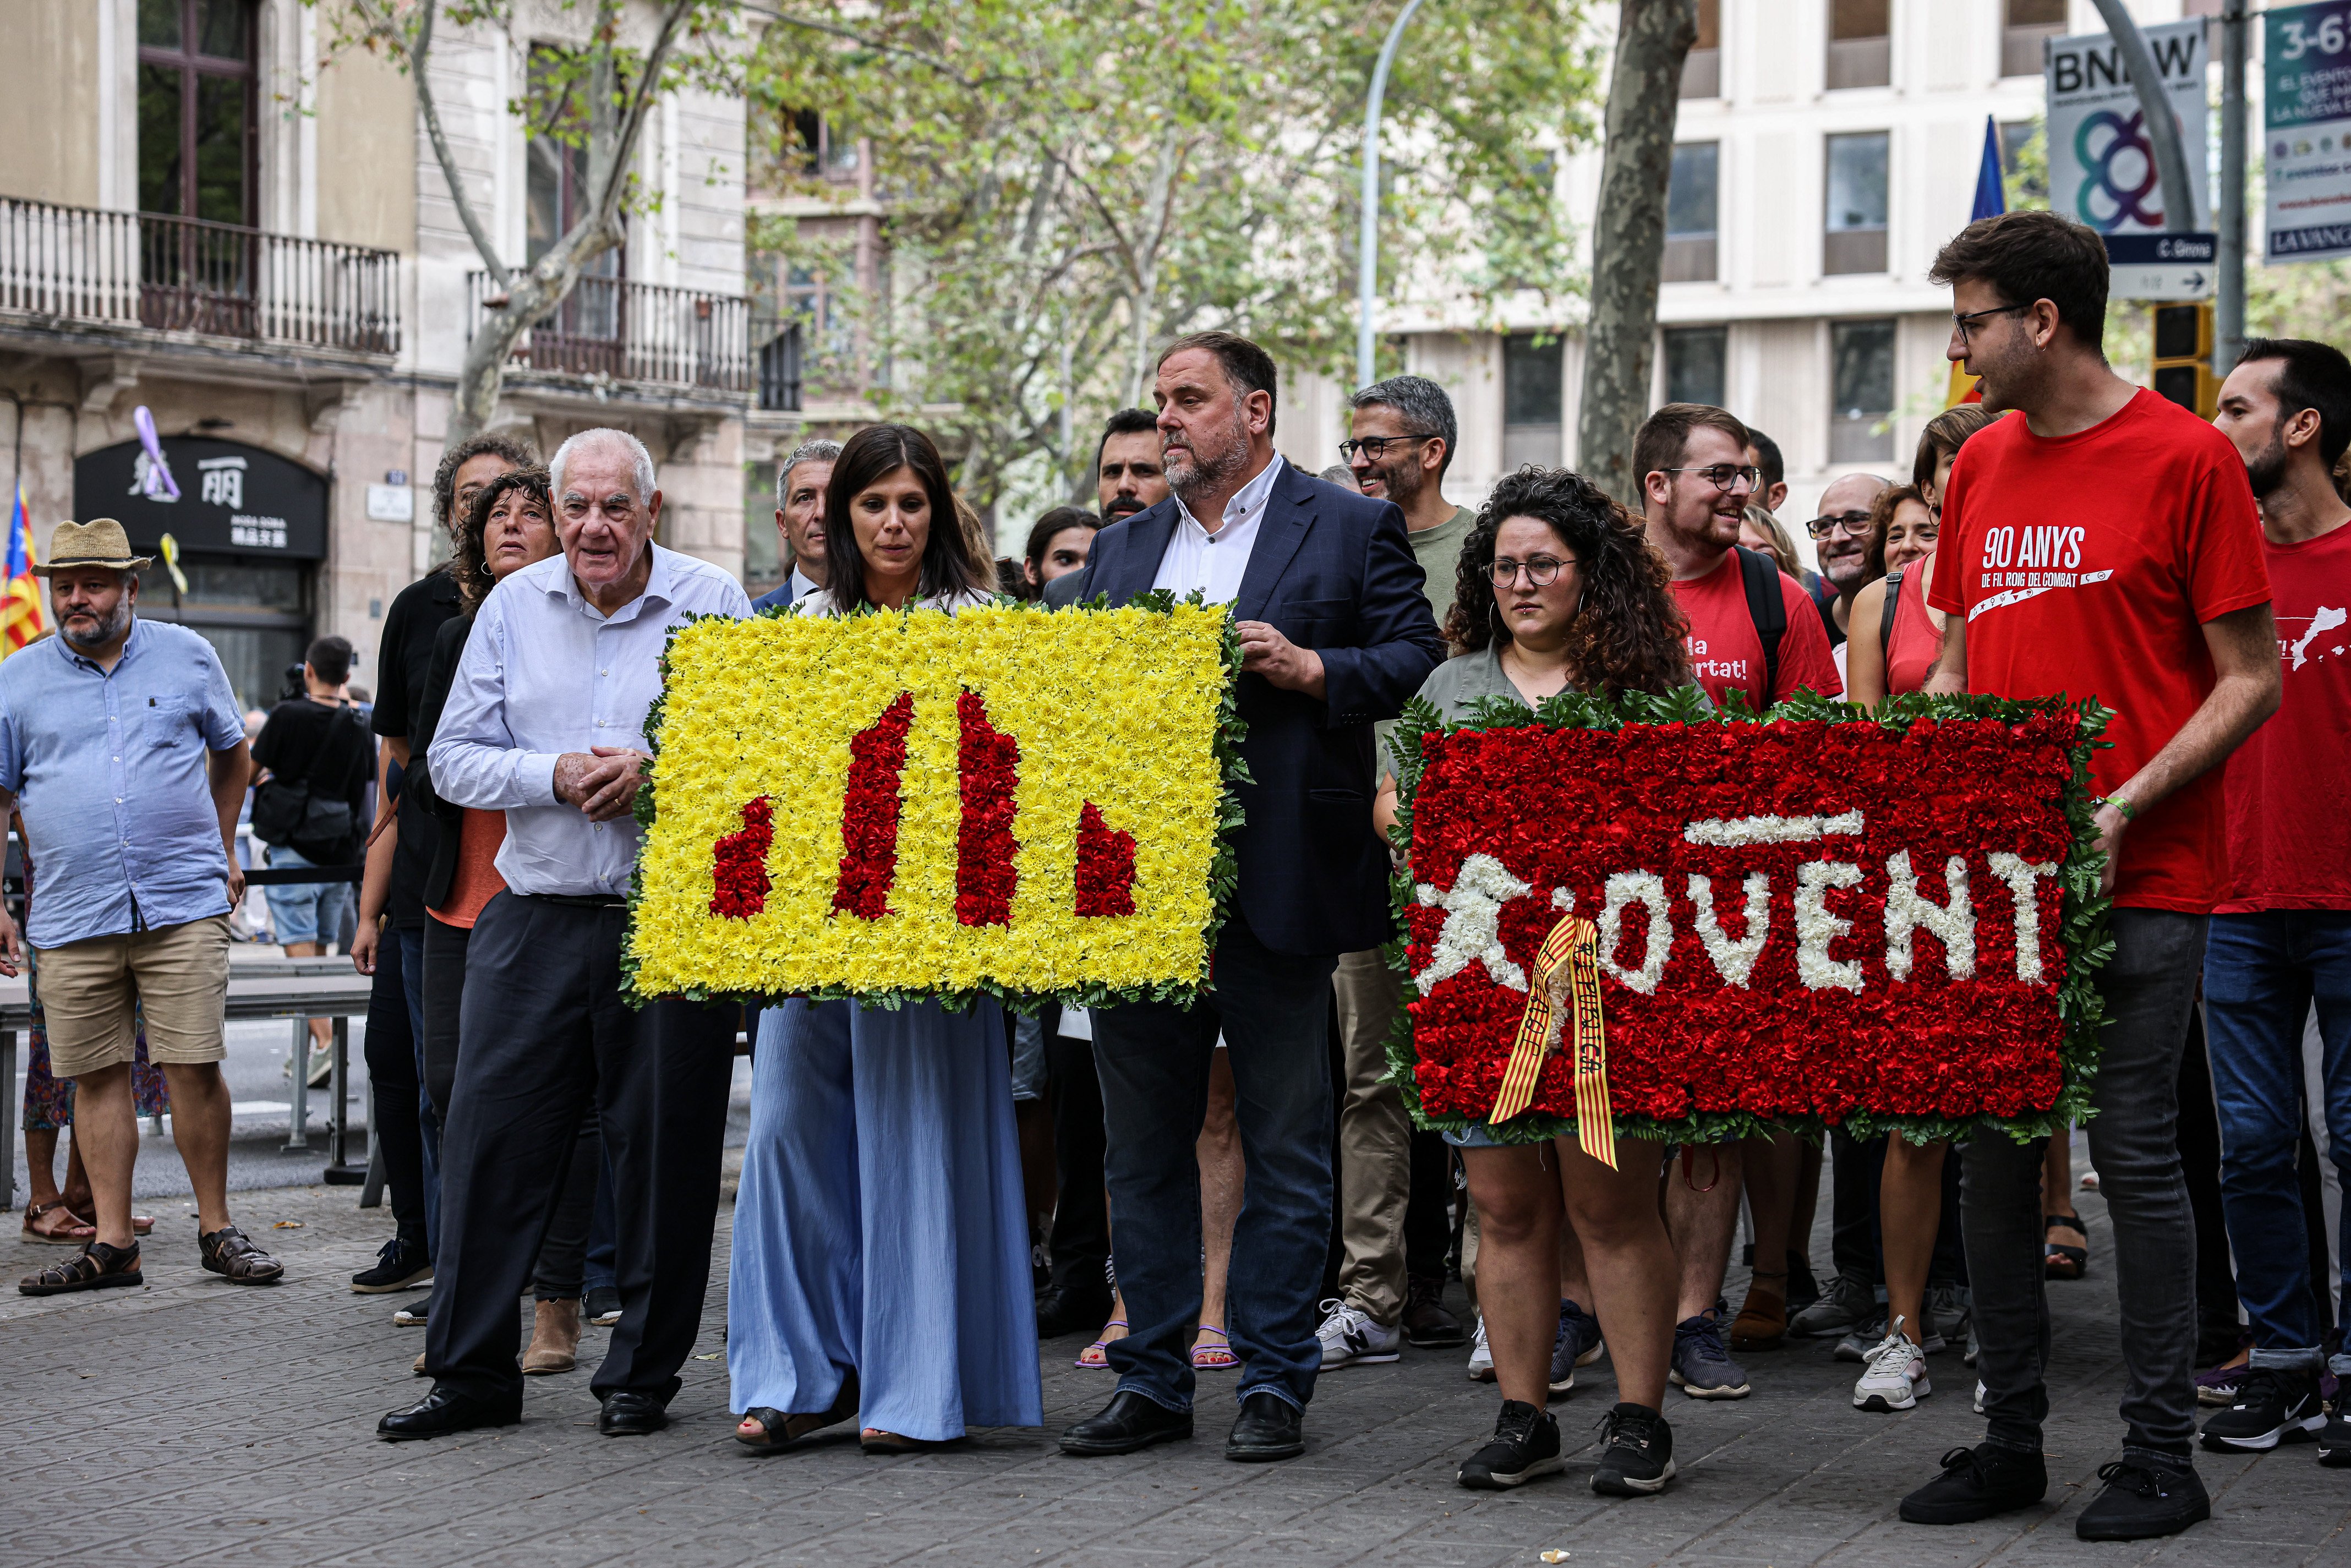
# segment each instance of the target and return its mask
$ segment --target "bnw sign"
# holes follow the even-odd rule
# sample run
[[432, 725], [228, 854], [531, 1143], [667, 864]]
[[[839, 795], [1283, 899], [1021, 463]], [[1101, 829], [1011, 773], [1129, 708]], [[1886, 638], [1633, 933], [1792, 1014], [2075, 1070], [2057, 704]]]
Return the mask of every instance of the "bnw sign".
[[324, 476], [265, 449], [206, 437], [164, 437], [160, 444], [181, 495], [173, 501], [167, 487], [151, 497], [146, 481], [152, 460], [136, 440], [84, 455], [76, 464], [75, 509], [79, 519], [111, 516], [120, 521], [141, 553], [154, 553], [163, 534], [171, 533], [183, 550], [317, 560], [326, 554], [329, 486]]

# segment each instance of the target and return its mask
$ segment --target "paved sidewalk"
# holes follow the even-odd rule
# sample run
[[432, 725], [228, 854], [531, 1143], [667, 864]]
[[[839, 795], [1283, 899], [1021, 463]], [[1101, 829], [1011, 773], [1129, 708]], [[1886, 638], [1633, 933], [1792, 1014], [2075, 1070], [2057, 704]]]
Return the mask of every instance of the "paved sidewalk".
[[[1303, 1460], [1248, 1468], [1220, 1458], [1229, 1395], [1210, 1382], [1197, 1441], [1122, 1459], [1062, 1458], [1042, 1431], [988, 1430], [951, 1454], [871, 1460], [846, 1436], [790, 1455], [753, 1456], [730, 1442], [723, 1358], [724, 1245], [703, 1338], [666, 1433], [645, 1439], [600, 1439], [585, 1373], [532, 1381], [522, 1427], [394, 1448], [371, 1436], [376, 1416], [423, 1391], [407, 1372], [423, 1333], [391, 1324], [399, 1298], [352, 1296], [345, 1282], [390, 1233], [384, 1212], [357, 1212], [351, 1190], [314, 1187], [238, 1194], [240, 1223], [288, 1260], [289, 1282], [271, 1290], [234, 1288], [197, 1270], [192, 1215], [161, 1203], [144, 1291], [42, 1301], [0, 1294], [1, 1437], [11, 1472], [0, 1563], [481, 1564], [690, 1564], [1043, 1563], [1517, 1564], [1562, 1548], [1573, 1568], [1677, 1563], [1899, 1564], [2206, 1563], [2233, 1568], [2351, 1562], [2351, 1473], [2320, 1470], [2308, 1446], [2258, 1458], [2199, 1457], [2218, 1517], [2180, 1540], [2141, 1547], [2082, 1545], [2070, 1526], [2118, 1441], [2111, 1257], [2101, 1204], [2085, 1193], [2096, 1252], [2090, 1281], [2056, 1288], [2060, 1381], [2050, 1441], [2053, 1495], [2043, 1509], [1963, 1530], [1925, 1531], [1895, 1521], [1896, 1500], [1981, 1427], [1968, 1408], [1972, 1379], [1955, 1354], [1933, 1358], [1936, 1395], [1906, 1416], [1864, 1416], [1848, 1405], [1853, 1373], [1821, 1345], [1749, 1357], [1754, 1396], [1707, 1406], [1670, 1394], [1682, 1479], [1661, 1499], [1606, 1502], [1585, 1486], [1593, 1425], [1614, 1399], [1604, 1360], [1555, 1409], [1581, 1457], [1566, 1476], [1505, 1495], [1469, 1494], [1452, 1484], [1453, 1469], [1491, 1427], [1496, 1396], [1462, 1377], [1462, 1353], [1407, 1354], [1400, 1364], [1337, 1372], [1317, 1391]], [[1108, 1378], [1071, 1368], [1082, 1335], [1046, 1347], [1046, 1418], [1056, 1428], [1108, 1397]], [[51, 1249], [17, 1245], [7, 1255], [22, 1274], [47, 1260]]]

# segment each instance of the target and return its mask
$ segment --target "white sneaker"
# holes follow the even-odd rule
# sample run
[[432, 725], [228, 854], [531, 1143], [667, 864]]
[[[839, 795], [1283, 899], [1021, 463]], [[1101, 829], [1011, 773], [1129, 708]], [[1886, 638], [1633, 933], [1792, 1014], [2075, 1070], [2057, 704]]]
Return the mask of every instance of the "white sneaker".
[[1472, 1351], [1467, 1368], [1467, 1375], [1470, 1380], [1488, 1384], [1495, 1380], [1496, 1373], [1481, 1313], [1476, 1323]]
[[1988, 1385], [1980, 1379], [1976, 1384], [1973, 1404], [1973, 1412], [1978, 1415], [1986, 1415], [1985, 1402], [1988, 1393]]
[[1383, 1327], [1360, 1310], [1334, 1298], [1320, 1303], [1327, 1315], [1318, 1330], [1322, 1370], [1327, 1371], [1346, 1365], [1392, 1363], [1399, 1360], [1402, 1337], [1400, 1327]]
[[331, 1049], [313, 1047], [308, 1053], [306, 1082], [308, 1087], [315, 1089], [327, 1087], [330, 1084], [333, 1061]]
[[1865, 1371], [1855, 1385], [1853, 1403], [1856, 1408], [1881, 1414], [1915, 1408], [1917, 1398], [1931, 1394], [1923, 1350], [1901, 1333], [1904, 1320], [1897, 1316], [1890, 1325], [1886, 1337], [1869, 1352]]

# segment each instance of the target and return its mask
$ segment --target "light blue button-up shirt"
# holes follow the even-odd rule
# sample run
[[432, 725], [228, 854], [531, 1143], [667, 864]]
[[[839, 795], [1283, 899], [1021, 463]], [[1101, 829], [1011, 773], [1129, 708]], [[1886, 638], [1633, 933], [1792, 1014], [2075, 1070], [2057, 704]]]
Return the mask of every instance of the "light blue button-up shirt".
[[732, 575], [695, 558], [650, 545], [654, 559], [643, 594], [607, 617], [582, 595], [561, 554], [516, 571], [495, 587], [477, 616], [428, 753], [434, 789], [442, 799], [462, 806], [507, 812], [507, 833], [495, 862], [508, 887], [518, 894], [621, 897], [629, 887], [641, 830], [632, 814], [597, 824], [554, 795], [553, 776], [559, 756], [601, 747], [650, 749], [643, 723], [662, 687], [658, 664], [671, 631], [698, 614], [748, 618], [750, 601]]
[[74, 652], [60, 635], [45, 639], [0, 662], [0, 785], [19, 802], [37, 881], [26, 938], [37, 949], [227, 914], [228, 863], [207, 773], [208, 752], [233, 750], [245, 737], [224, 667], [208, 642], [186, 627], [137, 619], [111, 672]]

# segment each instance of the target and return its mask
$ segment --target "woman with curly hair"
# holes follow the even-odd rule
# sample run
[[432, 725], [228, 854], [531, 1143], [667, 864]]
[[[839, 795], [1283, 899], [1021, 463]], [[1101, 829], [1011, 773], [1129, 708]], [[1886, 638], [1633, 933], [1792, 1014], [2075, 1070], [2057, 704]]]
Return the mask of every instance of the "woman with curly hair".
[[[1461, 1152], [1479, 1223], [1479, 1302], [1503, 1404], [1492, 1439], [1460, 1467], [1458, 1483], [1473, 1489], [1508, 1488], [1562, 1468], [1558, 1424], [1544, 1407], [1550, 1395], [1573, 1385], [1573, 1356], [1563, 1384], [1553, 1380], [1553, 1347], [1565, 1316], [1560, 1295], [1562, 1223], [1580, 1239], [1600, 1328], [1612, 1350], [1621, 1399], [1605, 1419], [1604, 1448], [1591, 1484], [1604, 1495], [1655, 1493], [1676, 1473], [1662, 1403], [1675, 1333], [1678, 1268], [1657, 1201], [1660, 1166], [1627, 1143], [1615, 1170], [1583, 1152], [1573, 1135], [1532, 1144], [1509, 1142], [1512, 1131], [1482, 1124], [1444, 1134]], [[1533, 706], [1565, 689], [1609, 696], [1634, 691], [1662, 695], [1691, 683], [1685, 653], [1686, 625], [1670, 592], [1668, 566], [1646, 541], [1641, 522], [1578, 474], [1526, 467], [1499, 482], [1463, 547], [1447, 637], [1460, 652], [1432, 674], [1418, 695], [1453, 722], [1481, 699], [1498, 697]], [[1392, 772], [1381, 784], [1374, 812], [1383, 832], [1396, 824], [1396, 783]]]

